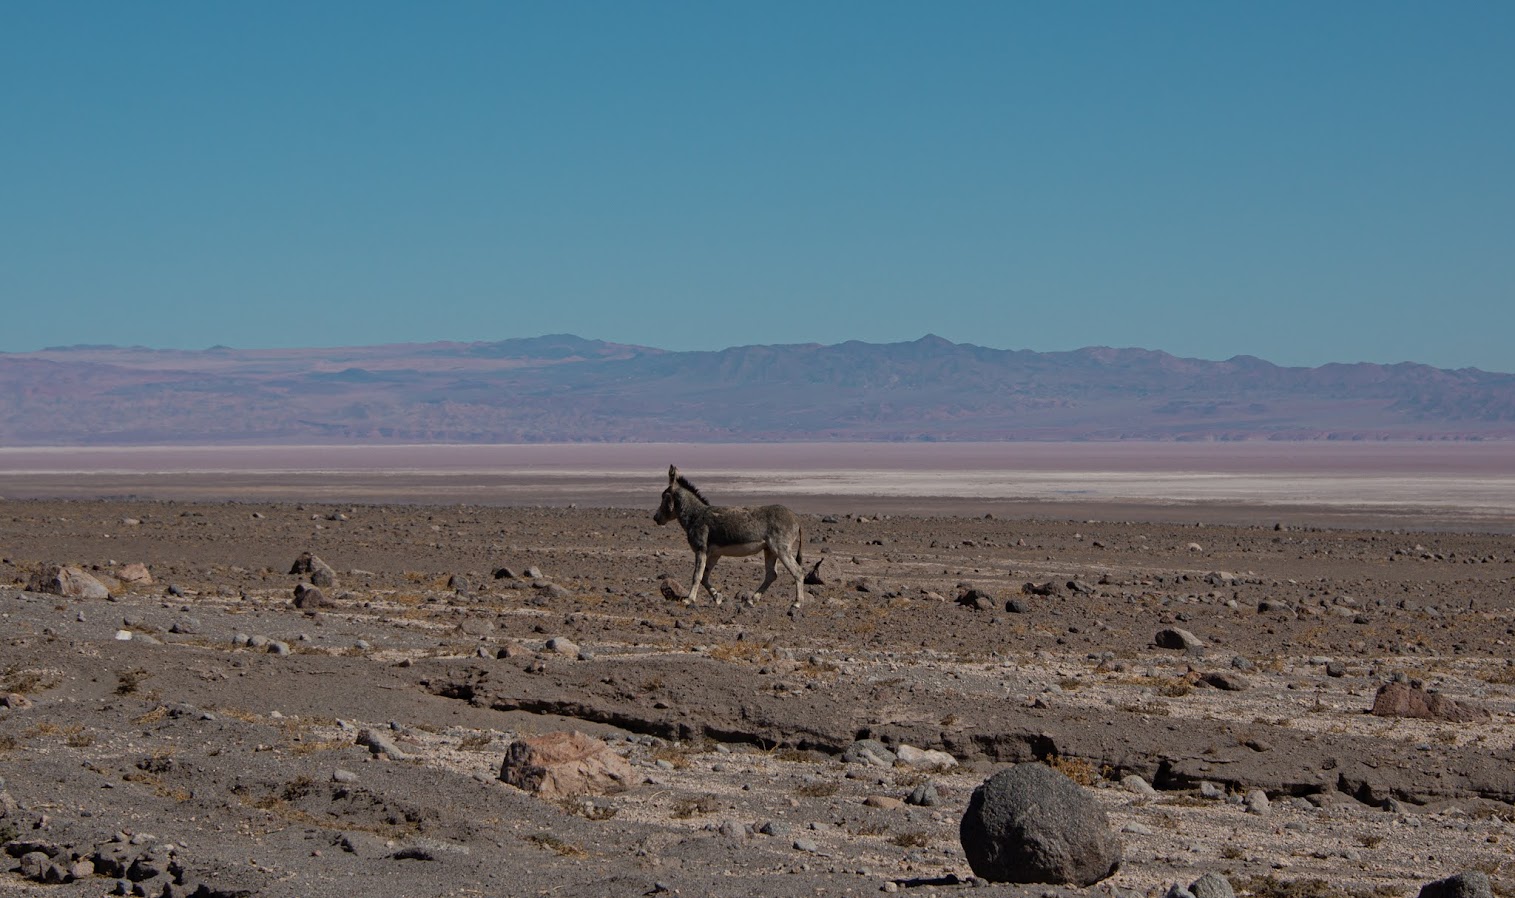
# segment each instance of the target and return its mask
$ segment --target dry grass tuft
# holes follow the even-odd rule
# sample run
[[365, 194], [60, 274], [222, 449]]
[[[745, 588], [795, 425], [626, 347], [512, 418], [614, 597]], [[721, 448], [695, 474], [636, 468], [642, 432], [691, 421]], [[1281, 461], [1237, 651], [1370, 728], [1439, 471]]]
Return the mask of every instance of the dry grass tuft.
[[16, 665], [10, 665], [0, 675], [0, 692], [7, 693], [32, 694], [49, 689], [58, 684], [59, 678], [54, 672], [32, 668], [22, 668]]
[[730, 662], [767, 663], [773, 660], [772, 641], [761, 643], [755, 640], [729, 640], [711, 646], [708, 652], [709, 657], [716, 660]]
[[115, 694], [120, 695], [128, 695], [136, 693], [140, 688], [142, 682], [150, 676], [150, 672], [142, 668], [134, 668], [118, 673]]
[[1099, 781], [1100, 777], [1099, 772], [1089, 760], [1083, 758], [1052, 755], [1043, 761], [1051, 768], [1060, 772], [1079, 785], [1087, 787], [1091, 787]]
[[458, 744], [458, 749], [465, 751], [482, 751], [488, 749], [494, 740], [493, 733], [475, 733], [463, 737]]
[[687, 819], [695, 816], [713, 813], [721, 808], [721, 802], [715, 797], [708, 794], [676, 801], [670, 813], [674, 819]]
[[839, 784], [832, 782], [817, 781], [800, 784], [795, 790], [795, 794], [801, 797], [818, 798], [824, 798], [834, 796], [839, 790]]
[[523, 840], [551, 850], [563, 857], [584, 858], [588, 857], [588, 852], [581, 847], [565, 841], [550, 833], [542, 832], [525, 836]]

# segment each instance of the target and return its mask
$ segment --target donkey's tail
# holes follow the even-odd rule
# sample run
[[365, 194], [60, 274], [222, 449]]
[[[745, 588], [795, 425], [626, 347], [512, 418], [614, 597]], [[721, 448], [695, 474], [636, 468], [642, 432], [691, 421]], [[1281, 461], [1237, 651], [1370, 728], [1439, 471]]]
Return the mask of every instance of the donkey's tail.
[[803, 529], [802, 525], [798, 529], [798, 544], [796, 547], [796, 562], [803, 565]]

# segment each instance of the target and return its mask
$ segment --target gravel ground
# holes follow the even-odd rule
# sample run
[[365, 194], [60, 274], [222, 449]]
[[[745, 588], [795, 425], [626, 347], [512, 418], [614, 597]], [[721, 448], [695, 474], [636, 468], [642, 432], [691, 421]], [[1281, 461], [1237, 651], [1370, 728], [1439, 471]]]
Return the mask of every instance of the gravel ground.
[[[1215, 870], [1252, 895], [1413, 895], [1424, 881], [1479, 868], [1507, 895], [1515, 828], [1515, 548], [1507, 535], [1405, 529], [1311, 529], [1234, 516], [1204, 524], [1089, 520], [1092, 510], [1063, 506], [1081, 519], [900, 515], [884, 504], [843, 503], [805, 515], [805, 558], [825, 579], [792, 614], [787, 576], [761, 604], [688, 605], [663, 598], [660, 576], [686, 587], [692, 560], [677, 529], [655, 527], [647, 509], [94, 500], [0, 501], [0, 734], [0, 834], [17, 841], [0, 862], [0, 894], [342, 895], [578, 895], [1057, 894], [1076, 890], [973, 881], [956, 834], [971, 789], [1009, 762], [1046, 761], [1089, 787], [1126, 845], [1121, 870], [1090, 891], [1153, 894]], [[505, 745], [522, 735], [570, 729], [601, 737], [632, 762], [642, 782], [618, 795], [548, 802], [498, 781]], [[1391, 679], [1413, 682], [1490, 713], [1470, 723], [1371, 716], [1375, 691]], [[63, 598], [26, 589], [30, 576], [50, 562], [108, 577], [145, 563], [153, 582], [117, 584], [110, 599]], [[956, 765], [845, 763], [841, 753], [859, 737], [950, 752]], [[325, 608], [295, 608], [292, 564], [309, 550], [336, 570]], [[92, 862], [71, 881], [45, 885], [22, 877], [19, 847]], [[713, 578], [733, 598], [762, 579], [757, 560], [725, 559]], [[1187, 650], [1157, 647], [1158, 631], [1186, 629], [1204, 644]], [[383, 734], [398, 750], [390, 759], [357, 743], [363, 729]], [[905, 803], [923, 785], [937, 794], [933, 805]], [[956, 601], [969, 588], [984, 596], [981, 609]], [[547, 647], [557, 637], [578, 647], [566, 654]]]

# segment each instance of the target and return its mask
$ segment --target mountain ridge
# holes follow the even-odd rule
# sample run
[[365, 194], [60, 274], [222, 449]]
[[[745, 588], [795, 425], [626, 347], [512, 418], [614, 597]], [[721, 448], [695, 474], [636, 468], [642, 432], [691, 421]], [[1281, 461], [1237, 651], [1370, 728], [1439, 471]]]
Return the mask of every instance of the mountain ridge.
[[1220, 361], [1175, 356], [1162, 350], [1097, 346], [1049, 353], [952, 342], [933, 334], [896, 343], [757, 344], [685, 352], [550, 333], [495, 341], [411, 343], [301, 349], [164, 350], [91, 344], [0, 355], [0, 445], [138, 445], [151, 443], [729, 441], [829, 440], [1106, 440], [1515, 439], [1515, 375], [1470, 368], [1441, 369], [1419, 363], [1330, 363], [1315, 367], [1283, 367], [1247, 354]]

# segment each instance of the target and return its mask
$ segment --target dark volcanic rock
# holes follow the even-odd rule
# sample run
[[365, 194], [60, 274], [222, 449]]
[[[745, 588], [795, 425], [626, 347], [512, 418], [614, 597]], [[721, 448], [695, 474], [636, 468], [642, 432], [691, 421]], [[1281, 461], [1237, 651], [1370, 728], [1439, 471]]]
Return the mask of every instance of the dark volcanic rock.
[[1200, 682], [1215, 688], [1227, 691], [1243, 691], [1250, 687], [1249, 681], [1238, 673], [1227, 671], [1216, 671], [1205, 674], [1200, 678]]
[[330, 607], [332, 604], [319, 587], [301, 583], [294, 588], [294, 606], [301, 609], [314, 609]]
[[1083, 789], [1062, 774], [1040, 763], [1025, 763], [996, 774], [975, 790], [960, 824], [960, 839], [974, 874], [994, 882], [1038, 882], [1087, 886], [1111, 876], [1121, 862], [1122, 848], [1103, 811]]
[[1154, 637], [1154, 642], [1159, 648], [1183, 650], [1204, 648], [1205, 642], [1186, 629], [1176, 628], [1166, 628], [1157, 632]]
[[957, 603], [974, 609], [986, 611], [993, 610], [995, 606], [995, 601], [988, 593], [976, 588], [969, 588], [962, 591], [956, 599]]
[[1421, 888], [1417, 898], [1491, 898], [1492, 894], [1491, 882], [1484, 872], [1475, 870], [1465, 872], [1440, 880], [1428, 883]]

